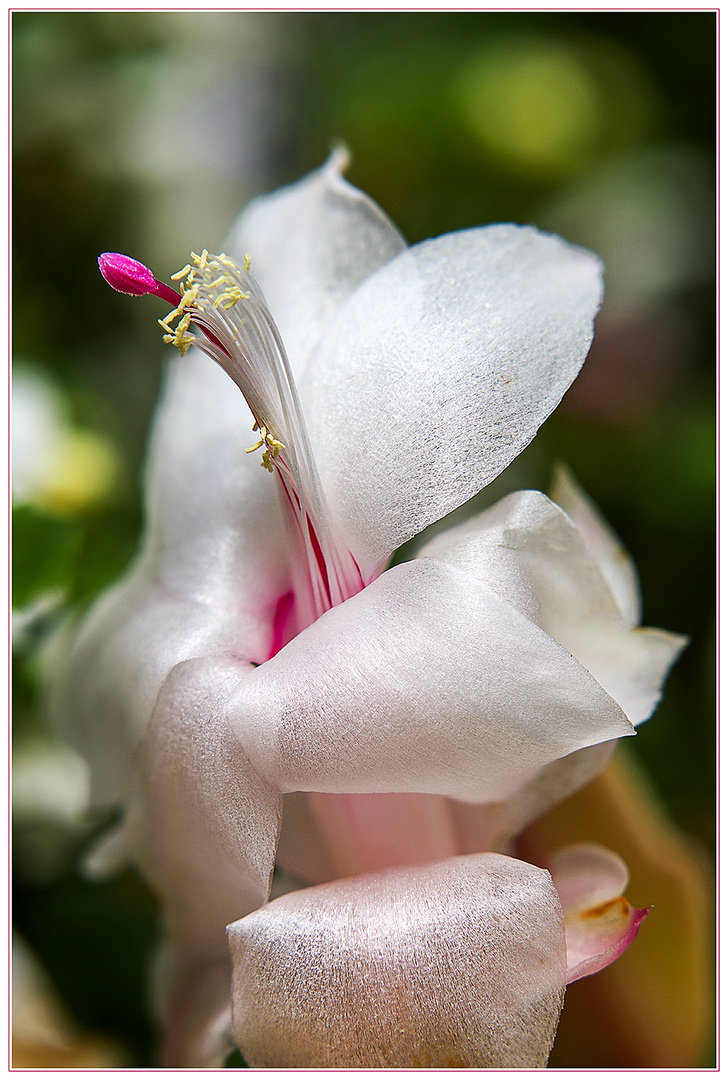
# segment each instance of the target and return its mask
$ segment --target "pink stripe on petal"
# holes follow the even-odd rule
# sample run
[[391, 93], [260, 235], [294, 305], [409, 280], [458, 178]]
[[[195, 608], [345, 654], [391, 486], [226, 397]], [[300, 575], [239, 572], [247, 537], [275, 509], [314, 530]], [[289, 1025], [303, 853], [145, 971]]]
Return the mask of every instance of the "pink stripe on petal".
[[639, 909], [632, 907], [624, 897], [617, 897], [612, 900], [591, 909], [574, 914], [565, 920], [565, 929], [567, 948], [567, 984], [602, 970], [618, 958], [629, 947], [636, 937], [641, 924], [651, 909], [647, 908]]

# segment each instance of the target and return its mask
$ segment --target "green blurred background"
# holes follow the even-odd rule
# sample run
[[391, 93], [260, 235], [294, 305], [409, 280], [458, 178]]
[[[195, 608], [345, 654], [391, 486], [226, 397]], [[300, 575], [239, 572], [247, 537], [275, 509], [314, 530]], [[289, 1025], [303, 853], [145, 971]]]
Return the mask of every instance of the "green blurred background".
[[714, 251], [715, 13], [373, 13], [17, 12], [12, 16], [13, 58], [14, 551], [15, 925], [43, 964], [70, 1015], [82, 1028], [112, 1040], [118, 1062], [141, 1066], [154, 1061], [148, 970], [159, 919], [146, 887], [131, 874], [92, 884], [78, 871], [78, 856], [104, 823], [82, 819], [83, 774], [50, 740], [43, 721], [43, 678], [60, 624], [118, 575], [134, 552], [140, 527], [140, 474], [146, 434], [164, 363], [155, 313], [147, 304], [124, 301], [104, 285], [95, 266], [98, 252], [117, 249], [142, 259], [164, 280], [201, 247], [218, 248], [234, 215], [250, 196], [293, 180], [322, 162], [334, 142], [343, 140], [353, 153], [349, 179], [378, 201], [411, 241], [497, 220], [533, 223], [597, 250], [606, 263], [606, 298], [585, 370], [538, 438], [487, 494], [486, 501], [519, 486], [547, 487], [554, 462], [565, 460], [623, 538], [642, 574], [645, 623], [689, 634], [691, 643], [669, 680], [662, 705], [631, 746], [663, 802], [699, 850], [714, 846], [715, 661], [714, 656], [715, 366]]

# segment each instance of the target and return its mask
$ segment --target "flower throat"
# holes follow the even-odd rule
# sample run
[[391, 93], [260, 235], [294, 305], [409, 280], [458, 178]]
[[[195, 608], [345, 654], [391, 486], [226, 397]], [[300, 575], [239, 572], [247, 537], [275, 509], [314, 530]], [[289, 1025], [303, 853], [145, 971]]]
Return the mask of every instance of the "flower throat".
[[[300, 631], [327, 610], [360, 591], [365, 586], [358, 565], [344, 543], [337, 539], [316, 468], [295, 384], [280, 335], [259, 286], [250, 272], [250, 257], [246, 255], [242, 266], [224, 253], [213, 257], [205, 249], [171, 278], [178, 283], [179, 292], [157, 280], [145, 265], [118, 253], [103, 253], [98, 260], [101, 273], [111, 288], [129, 295], [156, 294], [173, 308], [160, 322], [166, 343], [175, 345], [183, 356], [193, 343], [214, 360], [239, 387], [254, 417], [253, 429], [259, 437], [245, 452], [263, 451], [261, 465], [278, 476], [286, 520], [296, 552], [291, 562], [295, 600], [292, 635]], [[199, 336], [190, 332], [193, 324], [203, 332]]]

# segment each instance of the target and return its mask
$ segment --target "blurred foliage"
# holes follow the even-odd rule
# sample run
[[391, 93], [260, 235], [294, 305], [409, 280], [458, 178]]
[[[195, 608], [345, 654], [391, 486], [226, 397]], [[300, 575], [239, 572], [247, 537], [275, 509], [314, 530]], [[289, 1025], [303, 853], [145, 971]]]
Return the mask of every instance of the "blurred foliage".
[[12, 570], [12, 589], [14, 606], [23, 607], [50, 589], [61, 587], [73, 576], [81, 538], [80, 529], [75, 522], [51, 516], [38, 511], [30, 506], [20, 506], [13, 512], [12, 527], [14, 543], [14, 556]]
[[[14, 514], [15, 735], [22, 750], [38, 737], [54, 748], [42, 720], [42, 679], [59, 625], [119, 574], [135, 550], [141, 519], [141, 471], [145, 439], [161, 376], [159, 332], [149, 304], [122, 301], [102, 283], [94, 261], [101, 250], [124, 250], [148, 262], [162, 278], [184, 263], [191, 248], [216, 246], [245, 198], [289, 181], [321, 163], [334, 140], [343, 140], [353, 152], [350, 179], [378, 201], [411, 241], [495, 220], [529, 221], [597, 250], [606, 263], [606, 296], [592, 352], [578, 381], [532, 445], [480, 500], [488, 502], [517, 486], [547, 487], [554, 461], [564, 459], [621, 535], [641, 571], [646, 623], [690, 634], [691, 644], [669, 679], [663, 703], [632, 744], [670, 811], [700, 846], [714, 843], [715, 661], [714, 657], [715, 363], [714, 250], [715, 14], [710, 12], [337, 12], [14, 12], [13, 17], [13, 351], [62, 401], [58, 423], [76, 449], [64, 467], [73, 484], [60, 501], [26, 490]], [[17, 823], [15, 919], [78, 1023], [113, 1037], [137, 1066], [154, 1060], [149, 976], [158, 930], [153, 900], [131, 872], [102, 884], [84, 880], [77, 853], [100, 826], [50, 816], [47, 809]], [[66, 853], [44, 864], [49, 845]]]

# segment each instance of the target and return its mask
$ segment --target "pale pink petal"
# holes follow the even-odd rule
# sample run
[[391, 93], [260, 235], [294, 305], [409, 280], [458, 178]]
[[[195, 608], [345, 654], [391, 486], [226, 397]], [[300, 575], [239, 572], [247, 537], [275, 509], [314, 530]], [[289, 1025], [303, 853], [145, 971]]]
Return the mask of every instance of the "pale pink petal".
[[234, 966], [233, 1033], [248, 1064], [258, 1068], [532, 1068], [545, 1066], [561, 1008], [565, 966], [562, 911], [549, 874], [537, 868], [500, 855], [490, 854], [456, 858], [425, 867], [387, 871], [287, 894], [228, 928]]
[[268, 898], [280, 818], [279, 797], [255, 772], [225, 720], [223, 707], [233, 687], [246, 676], [251, 667], [229, 659], [191, 660], [174, 668], [162, 689], [148, 736], [143, 747], [143, 768], [149, 832], [148, 847], [140, 853], [140, 864], [164, 902], [168, 931], [187, 965], [197, 957], [225, 956], [224, 925], [261, 904]]
[[175, 989], [164, 1011], [164, 1039], [161, 1056], [161, 1067], [195, 1069], [221, 1068], [229, 1054], [235, 1047], [232, 1037], [231, 1022], [231, 987], [232, 971], [229, 955], [208, 963], [204, 962], [187, 968], [183, 974], [177, 972]]
[[[276, 864], [310, 884], [400, 865], [417, 865], [439, 860], [461, 853], [450, 809], [450, 800], [437, 796], [414, 793], [339, 794], [312, 792], [286, 796], [294, 801], [289, 806], [284, 799], [284, 817]], [[311, 854], [311, 844], [326, 854], [324, 875], [319, 871], [323, 868]], [[305, 800], [305, 812], [301, 807], [301, 800]]]
[[543, 766], [579, 748], [633, 733], [622, 711], [581, 666], [536, 625], [471, 576], [430, 558], [395, 566], [352, 599], [326, 613], [269, 661], [242, 680], [230, 699], [227, 716], [256, 770], [282, 791], [306, 790], [344, 792], [406, 791], [449, 795], [471, 801], [498, 801], [514, 794]]
[[577, 374], [592, 340], [592, 323], [601, 299], [600, 263], [595, 256], [531, 228], [497, 225], [444, 236], [402, 253], [368, 279], [349, 297], [313, 354], [301, 390], [314, 450], [328, 500], [366, 577], [376, 571], [396, 547], [474, 495], [502, 471], [531, 440]]
[[623, 894], [629, 882], [629, 871], [621, 857], [603, 846], [595, 844], [576, 844], [560, 849], [549, 861], [549, 867], [567, 918], [577, 913], [603, 904]]
[[550, 861], [549, 867], [565, 913], [565, 926], [567, 949], [567, 983], [600, 971], [619, 957], [632, 942], [650, 909], [634, 909], [623, 895], [629, 880], [628, 869], [620, 857], [600, 845], [584, 844], [561, 849]]
[[513, 838], [535, 819], [589, 781], [609, 761], [616, 743], [606, 742], [579, 750], [546, 766], [537, 776], [507, 801], [473, 804], [441, 796], [412, 793], [344, 794], [296, 791], [283, 797], [284, 814], [275, 865], [305, 885], [318, 884], [337, 877], [398, 865], [420, 864], [456, 855], [489, 851], [511, 852]]

